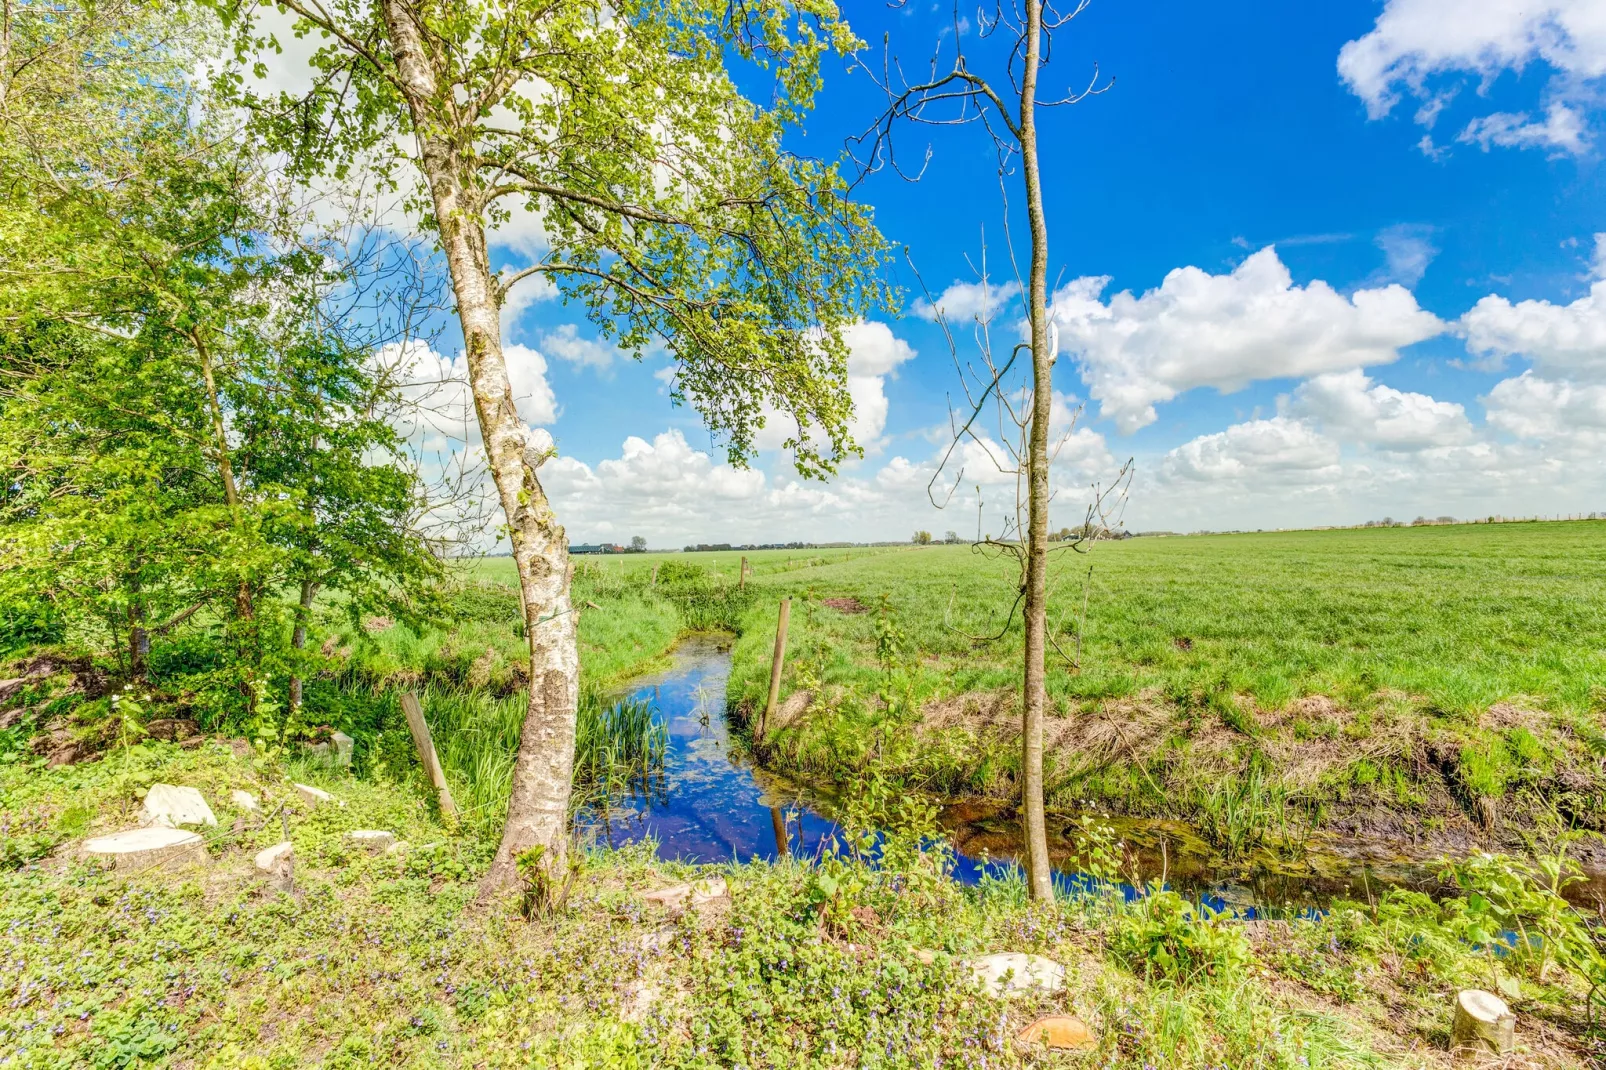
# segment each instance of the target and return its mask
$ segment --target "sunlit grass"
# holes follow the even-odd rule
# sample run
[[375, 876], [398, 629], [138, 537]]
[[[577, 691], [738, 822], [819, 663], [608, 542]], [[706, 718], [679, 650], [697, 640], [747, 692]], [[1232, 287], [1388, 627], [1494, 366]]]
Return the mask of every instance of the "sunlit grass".
[[[1068, 652], [1074, 642], [1087, 564], [1094, 565], [1080, 672], [1050, 652], [1050, 691], [1060, 702], [1133, 695], [1149, 689], [1245, 694], [1271, 709], [1309, 693], [1358, 698], [1398, 690], [1441, 713], [1473, 717], [1497, 701], [1517, 699], [1551, 710], [1585, 713], [1606, 707], [1606, 522], [1458, 526], [1141, 539], [1099, 545], [1091, 558], [1061, 553], [1049, 609], [1050, 626]], [[873, 614], [845, 614], [818, 604], [823, 597], [852, 597], [873, 608], [885, 595], [907, 637], [906, 663], [920, 693], [933, 695], [1016, 686], [1020, 648], [1019, 616], [998, 642], [977, 643], [967, 636], [999, 631], [1014, 594], [1012, 565], [959, 547], [938, 546], [850, 559], [805, 571], [759, 577], [767, 596], [749, 612], [735, 650], [734, 695], [753, 700], [766, 685], [776, 597], [812, 600], [793, 608], [789, 656], [795, 671], [869, 691], [877, 684]]]

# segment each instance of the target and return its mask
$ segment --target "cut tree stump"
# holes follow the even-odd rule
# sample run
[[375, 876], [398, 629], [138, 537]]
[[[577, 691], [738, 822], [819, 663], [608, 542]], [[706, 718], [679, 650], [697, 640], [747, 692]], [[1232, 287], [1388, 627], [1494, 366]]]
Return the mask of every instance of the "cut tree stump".
[[1037, 1019], [1017, 1034], [1017, 1040], [1025, 1047], [1043, 1047], [1060, 1050], [1091, 1051], [1098, 1047], [1098, 1038], [1084, 1021], [1073, 1015], [1051, 1015]]
[[1505, 1055], [1513, 1052], [1515, 1045], [1515, 1017], [1502, 999], [1491, 993], [1479, 990], [1464, 990], [1456, 996], [1450, 1046], [1453, 1054], [1468, 1056], [1487, 1054]]
[[186, 824], [216, 826], [218, 821], [201, 793], [196, 788], [157, 783], [150, 786], [143, 801], [141, 824], [147, 826], [163, 826], [175, 828]]
[[1020, 953], [996, 953], [979, 958], [968, 963], [973, 982], [992, 996], [1007, 998], [1026, 993], [1049, 995], [1058, 992], [1064, 987], [1066, 974], [1063, 966], [1043, 956]]
[[345, 833], [345, 840], [355, 846], [373, 852], [387, 850], [395, 846], [397, 841], [394, 833], [384, 830], [355, 830]]
[[91, 857], [108, 859], [120, 870], [136, 871], [162, 865], [202, 864], [207, 858], [203, 838], [197, 833], [161, 826], [154, 826], [93, 838], [84, 843], [82, 852]]
[[254, 867], [269, 878], [271, 886], [279, 890], [288, 891], [293, 890], [294, 858], [293, 846], [288, 840], [258, 852], [254, 859]]

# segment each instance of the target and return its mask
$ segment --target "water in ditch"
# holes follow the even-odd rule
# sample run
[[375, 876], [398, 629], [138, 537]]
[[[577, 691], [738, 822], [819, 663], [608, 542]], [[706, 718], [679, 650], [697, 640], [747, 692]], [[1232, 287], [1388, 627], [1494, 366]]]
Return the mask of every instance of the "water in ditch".
[[[755, 767], [740, 746], [733, 747], [725, 716], [725, 691], [730, 665], [728, 645], [713, 637], [693, 637], [676, 648], [673, 666], [663, 674], [638, 682], [630, 695], [651, 702], [667, 727], [669, 739], [664, 766], [650, 784], [585, 815], [581, 824], [599, 841], [618, 847], [652, 836], [661, 857], [708, 863], [813, 856], [827, 849], [838, 830], [830, 794]], [[1224, 864], [1184, 822], [1155, 819], [1109, 819], [1129, 849], [1137, 885], [1163, 879], [1167, 885], [1218, 910], [1228, 909], [1248, 916], [1285, 916], [1322, 909], [1336, 897], [1368, 902], [1392, 885], [1440, 891], [1433, 864], [1388, 853], [1382, 846], [1368, 854], [1350, 845], [1319, 843], [1294, 862], [1267, 861], [1236, 867]], [[958, 803], [945, 808], [940, 819], [956, 852], [955, 879], [974, 884], [986, 873], [1002, 874], [1019, 840], [1019, 828], [1008, 808], [997, 803]], [[1057, 884], [1067, 889], [1083, 884], [1064, 817], [1050, 825]], [[1130, 883], [1122, 888], [1129, 897], [1138, 893]]]

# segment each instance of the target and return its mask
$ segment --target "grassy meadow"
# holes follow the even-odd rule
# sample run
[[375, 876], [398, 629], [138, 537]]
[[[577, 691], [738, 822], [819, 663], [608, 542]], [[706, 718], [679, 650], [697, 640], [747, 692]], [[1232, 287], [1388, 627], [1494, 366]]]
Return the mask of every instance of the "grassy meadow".
[[[1606, 753], [1606, 523], [1581, 522], [1408, 528], [1137, 539], [1098, 545], [1091, 555], [1059, 554], [1051, 604], [1049, 787], [1052, 804], [1201, 819], [1219, 846], [1234, 850], [1260, 842], [1264, 826], [1292, 809], [1319, 826], [1345, 814], [1402, 839], [1503, 830], [1507, 837], [1543, 818], [1606, 828], [1600, 757]], [[1003, 627], [1014, 593], [1014, 563], [963, 547], [929, 547], [759, 579], [770, 597], [753, 606], [735, 650], [733, 700], [752, 709], [764, 700], [777, 596], [794, 597], [786, 691], [809, 691], [808, 713], [782, 726], [768, 748], [772, 765], [826, 777], [886, 753], [913, 778], [944, 794], [1012, 795], [1017, 767], [1019, 627]]]
[[[1606, 524], [1553, 524], [1131, 540], [1061, 559], [1052, 619], [1062, 648], [1074, 655], [1087, 563], [1093, 564], [1081, 665], [1052, 668], [1051, 790], [1062, 811], [1158, 813], [1189, 819], [1223, 855], [1267, 850], [1296, 865], [1298, 830], [1371, 815], [1383, 835], [1454, 834], [1513, 854], [1473, 854], [1445, 870], [1446, 898], [1398, 890], [1309, 919], [1240, 925], [1159, 890], [1129, 903], [1110, 881], [1132, 876], [1115, 827], [1090, 817], [1067, 832], [1094, 884], [1049, 906], [1031, 904], [1017, 875], [965, 887], [946, 878], [934, 804], [954, 795], [1009, 796], [1013, 783], [1017, 632], [984, 642], [965, 635], [999, 627], [1012, 596], [1007, 567], [964, 546], [749, 554], [749, 582], [737, 585], [738, 553], [579, 558], [574, 585], [584, 663], [578, 763], [583, 794], [630, 782], [664, 744], [647, 709], [613, 701], [632, 676], [659, 668], [677, 637], [694, 628], [736, 633], [730, 703], [739, 727], [763, 699], [779, 598], [794, 598], [781, 723], [750, 747], [765, 765], [837, 784], [850, 837], [825, 858], [694, 868], [654, 858], [651, 845], [587, 851], [567, 910], [527, 925], [507, 906], [475, 906], [474, 883], [493, 853], [523, 712], [523, 638], [507, 559], [466, 564], [447, 616], [429, 625], [322, 612], [313, 633], [323, 668], [307, 684], [311, 714], [357, 737], [357, 758], [349, 772], [218, 738], [167, 743], [124, 728], [106, 739], [106, 703], [45, 680], [10, 698], [101, 743], [96, 761], [51, 767], [13, 726], [0, 736], [0, 1065], [24, 1067], [847, 1067], [1063, 1067], [1291, 1070], [1448, 1067], [1449, 994], [1469, 986], [1502, 991], [1519, 1011], [1517, 1067], [1600, 1066], [1603, 964], [1582, 914], [1560, 901], [1569, 857], [1597, 854], [1606, 635]], [[143, 790], [156, 781], [200, 787], [218, 811], [205, 866], [168, 874], [111, 872], [78, 857], [80, 839], [133, 824]], [[1049, 955], [1068, 971], [1064, 990], [1006, 1001], [975, 993], [965, 982], [965, 959], [998, 950]], [[401, 688], [421, 693], [463, 820], [442, 821], [395, 708]], [[1014, 1039], [1024, 1025], [1045, 1013], [1077, 1014], [1096, 1034], [1092, 1054], [1043, 1051]], [[685, 913], [652, 904], [644, 894], [671, 881], [719, 875], [730, 897]], [[285, 837], [295, 845], [296, 889], [276, 893], [251, 866], [252, 853]], [[363, 828], [395, 831], [401, 850], [369, 855], [345, 838]], [[292, 783], [322, 786], [342, 805], [309, 807]], [[265, 817], [230, 803], [235, 788], [259, 795]]]
[[[1438, 526], [1132, 539], [1098, 544], [1091, 554], [1056, 551], [1051, 591], [1049, 791], [1058, 806], [1202, 819], [1226, 850], [1259, 844], [1271, 819], [1296, 810], [1304, 828], [1348, 815], [1395, 837], [1513, 835], [1542, 818], [1606, 828], [1600, 757], [1606, 753], [1606, 522]], [[761, 753], [770, 766], [813, 778], [842, 779], [875, 758], [942, 796], [1012, 796], [1018, 764], [1016, 722], [1020, 635], [1013, 560], [966, 545], [832, 550], [644, 554], [576, 558], [577, 601], [591, 601], [588, 673], [636, 649], [619, 629], [630, 614], [666, 633], [641, 607], [662, 603], [678, 590], [729, 597], [697, 624], [737, 631], [730, 700], [747, 716], [764, 703], [779, 598], [794, 599], [782, 698], [797, 696]], [[511, 582], [511, 561], [487, 558], [472, 567], [481, 580]], [[751, 566], [745, 591], [735, 591], [742, 557]]]

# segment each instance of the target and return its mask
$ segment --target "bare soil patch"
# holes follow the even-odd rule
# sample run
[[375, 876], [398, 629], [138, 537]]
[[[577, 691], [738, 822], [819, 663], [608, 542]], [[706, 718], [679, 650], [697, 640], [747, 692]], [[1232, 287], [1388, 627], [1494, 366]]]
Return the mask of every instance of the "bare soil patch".
[[839, 596], [821, 599], [821, 604], [845, 614], [860, 614], [868, 612], [868, 607], [854, 597], [844, 596]]

